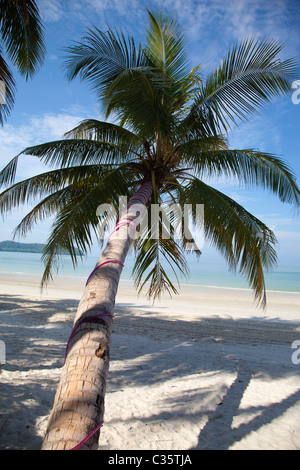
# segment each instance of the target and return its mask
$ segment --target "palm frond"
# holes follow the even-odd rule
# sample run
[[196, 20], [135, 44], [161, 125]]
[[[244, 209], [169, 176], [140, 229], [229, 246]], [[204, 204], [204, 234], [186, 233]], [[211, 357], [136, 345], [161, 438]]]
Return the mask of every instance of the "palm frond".
[[140, 293], [147, 284], [147, 297], [153, 299], [160, 298], [163, 293], [177, 294], [178, 292], [171, 278], [171, 273], [179, 285], [178, 275], [188, 276], [188, 268], [183, 251], [179, 244], [174, 237], [178, 220], [172, 220], [169, 213], [164, 217], [162, 213], [164, 209], [161, 206], [159, 217], [153, 217], [153, 214], [148, 213], [148, 224], [140, 234], [134, 244], [136, 255], [135, 263], [133, 269], [133, 274], [136, 287]]
[[65, 62], [67, 77], [72, 80], [79, 75], [82, 81], [89, 83], [96, 92], [101, 101], [102, 110], [107, 119], [112, 112], [122, 126], [126, 125], [145, 138], [152, 137], [158, 131], [166, 133], [170, 130], [170, 116], [161, 102], [160, 96], [166, 94], [164, 77], [152, 67], [141, 46], [137, 47], [132, 37], [127, 37], [122, 33], [113, 32], [110, 28], [107, 32], [102, 32], [98, 28], [90, 29], [82, 42], [68, 48], [68, 56]]
[[170, 81], [179, 83], [190, 74], [190, 70], [188, 66], [188, 53], [186, 47], [183, 33], [176, 19], [168, 16], [162, 13], [158, 14], [147, 10], [149, 17], [149, 25], [146, 32], [146, 43], [145, 52], [151, 64], [154, 68], [159, 70], [162, 75], [167, 77]]
[[131, 152], [130, 143], [126, 146], [120, 146], [114, 143], [97, 141], [85, 139], [66, 139], [64, 140], [54, 141], [26, 148], [22, 153], [24, 154], [36, 156], [46, 164], [53, 166], [58, 165], [62, 167], [67, 167], [75, 165], [100, 164], [118, 164], [133, 158], [134, 156]]
[[11, 186], [0, 194], [0, 209], [1, 213], [7, 212], [25, 203], [30, 204], [38, 198], [47, 196], [70, 185], [80, 185], [87, 181], [91, 186], [98, 183], [108, 174], [113, 171], [114, 167], [110, 165], [87, 165], [83, 166], [63, 168], [46, 172], [21, 181]]
[[[49, 142], [26, 148], [18, 155], [11, 160], [0, 173], [0, 187], [6, 185], [12, 184], [15, 178], [19, 159], [21, 154], [36, 156], [47, 165], [54, 166], [59, 166], [63, 168], [71, 167], [75, 165], [84, 167], [95, 164], [102, 166], [106, 164], [122, 164], [140, 156], [139, 152], [141, 145], [138, 138], [132, 133], [118, 126], [93, 120], [86, 120], [65, 135], [69, 138], [61, 140]], [[101, 136], [104, 140], [98, 140]]]
[[272, 268], [276, 265], [277, 259], [275, 248], [276, 242], [276, 238], [273, 232], [262, 222], [251, 214], [245, 209], [231, 198], [201, 181], [195, 178], [188, 186], [181, 191], [181, 198], [182, 204], [204, 204], [204, 229], [206, 239], [224, 256], [228, 263], [230, 269], [238, 269], [241, 274], [245, 275], [251, 287], [255, 292], [255, 297], [261, 304], [264, 307], [266, 303], [266, 295], [265, 288], [264, 271]]
[[21, 155], [18, 155], [12, 159], [0, 172], [0, 187], [3, 186], [7, 186], [13, 183], [15, 179], [17, 168], [19, 157]]
[[66, 49], [67, 55], [65, 66], [66, 74], [68, 79], [72, 80], [79, 75], [81, 81], [87, 81], [96, 92], [101, 99], [105, 98], [108, 89], [116, 78], [120, 76], [123, 72], [146, 66], [146, 60], [141, 45], [136, 46], [133, 37], [127, 37], [122, 33], [113, 32], [110, 28], [106, 33], [101, 31], [95, 27], [92, 29], [88, 29], [86, 36], [81, 41], [74, 44]]
[[14, 66], [18, 68], [19, 72], [27, 78], [31, 77], [43, 63], [45, 53], [45, 49], [43, 29], [36, 0], [13, 0], [15, 1], [0, 0], [0, 24], [1, 38], [6, 48], [6, 51]]
[[174, 124], [172, 115], [168, 112], [168, 108], [163, 104], [162, 96], [166, 96], [164, 78], [159, 74], [138, 69], [137, 70], [125, 72], [115, 80], [109, 90], [107, 97], [107, 117], [112, 113], [119, 121], [122, 126], [125, 125], [131, 129], [137, 134], [144, 137], [145, 139], [150, 140], [157, 134], [168, 135]]
[[136, 145], [140, 144], [140, 139], [133, 132], [115, 124], [109, 122], [96, 120], [97, 119], [85, 119], [78, 124], [75, 128], [65, 133], [64, 137], [71, 139], [88, 139], [92, 140], [108, 142], [118, 144], [123, 144], [126, 142], [131, 141], [132, 145]]
[[[296, 178], [292, 171], [286, 163], [277, 156], [268, 153], [250, 149], [237, 150], [233, 149], [222, 149], [216, 150], [203, 147], [201, 140], [192, 140], [180, 146], [179, 151], [182, 155], [182, 161], [191, 166], [200, 178], [205, 177], [225, 176], [229, 178], [237, 178], [239, 182], [250, 188], [257, 186], [270, 191], [278, 197], [282, 202], [291, 204], [298, 208], [300, 203], [300, 191], [297, 185]], [[211, 139], [207, 139], [208, 144]]]
[[[46, 247], [43, 259], [46, 264], [42, 284], [46, 283], [52, 276], [52, 272], [55, 265], [59, 266], [59, 259], [61, 254], [69, 253], [75, 266], [77, 262], [78, 250], [85, 254], [90, 246], [91, 227], [97, 237], [101, 236], [101, 221], [98, 217], [97, 210], [101, 204], [112, 204], [114, 208], [118, 209], [119, 200], [117, 195], [121, 194], [128, 197], [132, 194], [129, 188], [134, 184], [134, 178], [130, 171], [123, 166], [112, 168], [110, 165], [98, 166], [79, 167], [54, 170], [15, 184], [0, 195], [0, 206], [2, 214], [23, 203], [32, 203], [36, 197], [39, 201], [20, 222], [14, 232], [14, 237], [18, 236], [25, 237], [33, 227], [35, 223], [51, 216], [56, 216], [55, 230], [50, 237], [52, 243]], [[80, 227], [81, 222], [83, 224], [82, 233]], [[62, 224], [66, 224], [63, 228]]]
[[[15, 228], [13, 232], [13, 238], [25, 238], [28, 234], [33, 228], [35, 224], [53, 216], [56, 215], [62, 204], [68, 191], [68, 188], [64, 188], [59, 190], [52, 193], [39, 201], [23, 218]], [[1, 198], [0, 203], [1, 205]]]
[[279, 60], [278, 55], [283, 50], [283, 45], [274, 40], [266, 38], [260, 39], [251, 38], [234, 45], [219, 67], [215, 70], [199, 88], [190, 117], [191, 126], [197, 126], [197, 122], [208, 109], [212, 110], [216, 125], [220, 132], [226, 131], [241, 121], [245, 121], [256, 113], [267, 103], [276, 97], [291, 91], [291, 83], [297, 77], [296, 59]]
[[187, 110], [187, 104], [193, 95], [195, 84], [200, 82], [200, 78], [199, 71], [200, 67], [195, 67], [190, 71], [188, 59], [188, 52], [185, 43], [183, 32], [175, 18], [162, 13], [155, 13], [148, 10], [149, 24], [146, 34], [145, 54], [148, 58], [149, 64], [163, 79], [161, 89], [155, 90], [161, 95], [160, 100], [172, 119], [169, 118], [169, 128], [172, 132], [170, 132], [168, 138], [175, 130], [175, 122], [180, 120]]
[[2, 54], [1, 45], [0, 47], [0, 125], [3, 125], [4, 121], [10, 112], [14, 103], [14, 97], [16, 89], [16, 85], [11, 71]]
[[93, 240], [93, 233], [97, 238], [99, 235], [99, 219], [97, 210], [99, 205], [110, 203], [117, 207], [119, 201], [117, 196], [121, 193], [126, 196], [130, 195], [128, 187], [131, 182], [131, 178], [126, 171], [119, 170], [118, 172], [110, 172], [96, 184], [91, 188], [88, 183], [79, 185], [70, 185], [65, 191], [61, 206], [52, 225], [52, 229], [43, 253], [42, 259], [45, 264], [45, 268], [42, 280], [42, 286], [46, 284], [52, 277], [53, 270], [59, 263], [61, 254], [69, 253], [71, 257], [74, 267], [78, 264], [78, 251], [84, 255], [90, 250]]
[[86, 119], [81, 122], [73, 129], [65, 133], [65, 137], [68, 139], [78, 139], [82, 140], [86, 139], [101, 142], [106, 142], [112, 145], [118, 146], [121, 152], [129, 152], [140, 157], [144, 149], [144, 141], [140, 139], [137, 135], [125, 128], [109, 122], [92, 119]]

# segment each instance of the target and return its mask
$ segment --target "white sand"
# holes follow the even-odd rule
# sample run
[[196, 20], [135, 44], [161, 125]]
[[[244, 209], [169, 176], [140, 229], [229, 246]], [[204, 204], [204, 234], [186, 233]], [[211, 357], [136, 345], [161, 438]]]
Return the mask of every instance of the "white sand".
[[[98, 449], [129, 450], [245, 449], [292, 450], [300, 449], [300, 365], [292, 363], [292, 343], [300, 339], [300, 294], [269, 293], [268, 310], [262, 311], [253, 307], [251, 291], [184, 288], [179, 296], [164, 300], [154, 307], [143, 298], [138, 299], [131, 284], [123, 281], [118, 294], [104, 422]], [[40, 449], [63, 362], [65, 346], [71, 330], [75, 310], [83, 289], [84, 281], [64, 280], [41, 297], [37, 279], [14, 275], [0, 278], [0, 340], [6, 344], [6, 364], [1, 366], [0, 381], [0, 449]]]

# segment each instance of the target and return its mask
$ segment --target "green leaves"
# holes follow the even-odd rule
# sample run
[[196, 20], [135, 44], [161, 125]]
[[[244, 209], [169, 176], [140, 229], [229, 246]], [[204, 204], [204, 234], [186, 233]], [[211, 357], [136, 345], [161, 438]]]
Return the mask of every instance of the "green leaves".
[[130, 196], [129, 188], [134, 182], [129, 171], [122, 166], [115, 168], [109, 165], [88, 165], [54, 170], [20, 182], [9, 188], [0, 195], [0, 204], [1, 212], [4, 213], [23, 203], [31, 203], [38, 199], [38, 203], [23, 219], [15, 230], [15, 235], [25, 236], [32, 228], [35, 223], [48, 217], [54, 216], [51, 233], [47, 242], [43, 255], [43, 260], [45, 264], [45, 270], [42, 281], [44, 285], [52, 276], [53, 270], [58, 264], [61, 254], [69, 253], [75, 267], [78, 256], [78, 250], [85, 255], [91, 246], [93, 233], [98, 235], [98, 228], [99, 220], [97, 214], [97, 209], [100, 204], [111, 204], [118, 207], [118, 201], [119, 192], [125, 196]]
[[268, 39], [257, 39], [251, 38], [233, 46], [219, 67], [210, 75], [199, 89], [192, 112], [196, 121], [207, 108], [213, 111], [216, 126], [220, 131], [229, 129], [240, 121], [245, 121], [252, 116], [265, 104], [269, 102], [274, 98], [290, 91], [292, 81], [297, 77], [296, 60], [292, 58], [285, 60], [278, 59], [278, 54], [283, 50], [283, 45], [274, 40]]
[[17, 183], [13, 185], [0, 194], [0, 200], [1, 205], [0, 208], [3, 213], [8, 211], [15, 207], [17, 207], [21, 204], [29, 204], [40, 198], [55, 192], [71, 185], [80, 186], [86, 180], [88, 180], [90, 185], [92, 185], [99, 182], [107, 172], [113, 171], [113, 167], [104, 165], [101, 166], [97, 165], [85, 165], [68, 168], [63, 168], [43, 173]]
[[105, 101], [107, 96], [111, 91], [112, 84], [115, 80], [119, 80], [124, 76], [140, 67], [142, 68], [146, 65], [145, 58], [140, 44], [137, 48], [132, 37], [125, 37], [124, 33], [119, 34], [114, 32], [110, 29], [104, 33], [94, 26], [94, 29], [88, 29], [87, 35], [83, 38], [81, 42], [67, 48], [68, 56], [65, 62], [65, 68], [68, 80], [72, 80], [79, 75], [81, 80], [89, 82], [96, 92], [100, 99]]
[[235, 270], [239, 270], [241, 274], [245, 275], [250, 285], [254, 289], [256, 298], [264, 307], [266, 303], [266, 297], [264, 277], [264, 270], [269, 269], [275, 266], [277, 262], [277, 258], [275, 248], [276, 242], [276, 238], [273, 232], [262, 222], [251, 214], [236, 202], [226, 195], [206, 184], [200, 180], [195, 178], [189, 185], [181, 191], [181, 204], [204, 204], [204, 223], [205, 237], [226, 259], [230, 268]]
[[[296, 182], [295, 176], [286, 163], [278, 157], [267, 153], [251, 149], [237, 150], [222, 148], [218, 150], [213, 146], [216, 139], [203, 139], [202, 145], [198, 140], [191, 140], [180, 146], [180, 152], [183, 156], [182, 161], [186, 164], [192, 167], [199, 177], [206, 177], [225, 176], [229, 178], [234, 178], [246, 186], [251, 188], [256, 186], [268, 190], [277, 196], [282, 202], [291, 204], [298, 208], [300, 203], [300, 192]], [[223, 144], [220, 139], [220, 146]], [[211, 141], [211, 148], [208, 147]], [[206, 142], [206, 149], [204, 145]]]
[[15, 1], [0, 0], [0, 9], [1, 13], [0, 18], [1, 39], [5, 46], [7, 53], [13, 64], [26, 79], [32, 76], [41, 65], [43, 61], [45, 53], [45, 48], [43, 38], [43, 30], [38, 9], [35, 0], [13, 0]]
[[188, 66], [188, 52], [185, 47], [185, 43], [183, 33], [175, 18], [170, 18], [164, 14], [156, 15], [148, 11], [149, 17], [149, 25], [146, 34], [146, 42], [145, 53], [152, 67], [159, 71], [165, 77], [172, 83], [179, 82], [184, 79], [190, 74], [190, 70]]
[[1, 40], [0, 47], [0, 79], [5, 83], [5, 103], [0, 106], [0, 123], [2, 126], [4, 118], [10, 113], [14, 100], [14, 95], [16, 90], [15, 83], [12, 73], [2, 55], [2, 49], [1, 44], [3, 44], [5, 50], [14, 67], [27, 79], [32, 77], [42, 64], [44, 59], [45, 49], [43, 34], [43, 30], [38, 9], [35, 0], [0, 0], [0, 36]]
[[3, 125], [4, 120], [10, 112], [12, 108], [14, 101], [14, 95], [16, 90], [16, 86], [14, 78], [12, 73], [7, 63], [4, 59], [2, 55], [2, 50], [0, 44], [0, 104], [0, 125]]
[[184, 35], [176, 19], [163, 14], [155, 14], [147, 10], [149, 15], [149, 25], [146, 34], [144, 50], [148, 60], [149, 66], [154, 70], [156, 75], [162, 77], [161, 88], [156, 90], [159, 95], [157, 98], [158, 102], [157, 109], [161, 102], [167, 112], [168, 120], [162, 120], [168, 124], [163, 132], [169, 137], [176, 132], [176, 124], [185, 111], [185, 106], [193, 95], [192, 91], [195, 84], [199, 79], [198, 66], [190, 71], [188, 60], [188, 52], [185, 46]]
[[82, 42], [68, 48], [68, 57], [65, 63], [67, 77], [71, 80], [78, 76], [84, 81], [89, 83], [100, 99], [102, 109], [108, 118], [112, 113], [123, 127], [125, 124], [139, 136], [150, 141], [154, 138], [160, 141], [165, 136], [170, 136], [175, 129], [175, 114], [186, 101], [195, 78], [195, 70], [192, 74], [186, 65], [187, 52], [184, 47], [183, 36], [176, 21], [163, 16], [156, 17], [148, 11], [150, 23], [146, 39], [146, 47], [136, 46], [133, 37], [127, 37], [122, 33], [118, 34], [110, 29], [105, 33], [96, 28], [89, 29]]
[[[183, 250], [179, 243], [170, 234], [169, 227], [166, 227], [160, 212], [159, 220], [152, 220], [149, 216], [149, 222], [144, 232], [135, 242], [136, 259], [133, 270], [133, 275], [135, 280], [135, 284], [138, 289], [139, 293], [147, 286], [147, 297], [154, 300], [161, 297], [162, 294], [166, 292], [170, 294], [179, 294], [171, 278], [175, 276], [178, 283], [178, 273], [184, 276], [188, 276], [188, 269]], [[157, 223], [157, 229], [158, 233], [154, 236], [154, 230], [153, 224]], [[171, 222], [170, 227], [174, 232], [174, 223]]]
[[40, 158], [44, 163], [53, 166], [58, 165], [62, 167], [67, 167], [75, 165], [96, 164], [101, 164], [105, 163], [116, 164], [126, 161], [128, 161], [132, 158], [132, 154], [130, 152], [130, 148], [124, 148], [108, 141], [101, 141], [82, 139], [64, 139], [66, 140], [55, 141], [30, 147], [29, 147], [23, 151], [24, 154], [36, 156]]
[[91, 178], [81, 179], [74, 184], [68, 186], [63, 195], [59, 209], [52, 225], [52, 230], [43, 253], [43, 260], [45, 264], [45, 269], [42, 280], [42, 284], [45, 284], [48, 280], [52, 278], [52, 272], [59, 260], [61, 254], [67, 251], [70, 255], [74, 266], [76, 266], [78, 259], [77, 250], [85, 255], [91, 247], [93, 240], [93, 234], [98, 236], [98, 229], [99, 219], [97, 215], [97, 209], [100, 204], [108, 204], [117, 205], [119, 191], [124, 195], [129, 196], [128, 186], [133, 182], [129, 180], [130, 173], [122, 168], [114, 170], [106, 169], [99, 174], [98, 178], [93, 175], [94, 181], [91, 181]]

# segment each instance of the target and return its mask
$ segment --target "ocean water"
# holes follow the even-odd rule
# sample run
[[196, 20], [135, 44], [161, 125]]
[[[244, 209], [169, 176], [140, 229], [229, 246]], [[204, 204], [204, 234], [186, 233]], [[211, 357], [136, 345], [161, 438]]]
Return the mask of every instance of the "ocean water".
[[[193, 256], [188, 257], [189, 275], [188, 280], [184, 277], [179, 277], [179, 281], [180, 285], [204, 286], [219, 287], [231, 289], [250, 289], [246, 279], [239, 274], [228, 271], [226, 264], [221, 262], [209, 262], [201, 257], [197, 260]], [[0, 252], [0, 274], [5, 276], [5, 273], [16, 273], [42, 276], [44, 266], [41, 260], [41, 255], [37, 253], [7, 252]], [[286, 266], [278, 266], [275, 270], [266, 274], [266, 288], [271, 291], [300, 292], [300, 267]], [[86, 257], [83, 262], [79, 261], [78, 267], [74, 270], [71, 260], [68, 256], [63, 256], [58, 276], [74, 276], [85, 279], [89, 276], [95, 265], [98, 257], [90, 256]], [[132, 278], [132, 270], [134, 263], [134, 259], [133, 255], [128, 255], [122, 274], [122, 279], [128, 280]], [[175, 276], [170, 272], [170, 278], [176, 282]]]

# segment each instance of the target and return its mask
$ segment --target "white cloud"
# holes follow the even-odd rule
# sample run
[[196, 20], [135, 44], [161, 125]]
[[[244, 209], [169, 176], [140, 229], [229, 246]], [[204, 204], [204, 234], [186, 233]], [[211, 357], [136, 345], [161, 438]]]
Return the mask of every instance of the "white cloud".
[[147, 0], [143, 3], [139, 0], [58, 0], [40, 0], [40, 8], [43, 20], [47, 22], [64, 21], [64, 27], [68, 29], [78, 25], [88, 27], [94, 24], [101, 28], [108, 24], [112, 26], [121, 26], [130, 33], [143, 37], [147, 19], [146, 8], [153, 9], [162, 9], [177, 17], [186, 34], [190, 46], [192, 64], [200, 62], [206, 66], [215, 66], [224, 55], [233, 41], [238, 40], [250, 35], [264, 35], [273, 37], [287, 43], [287, 55], [297, 55], [300, 43], [297, 22], [297, 8], [292, 1], [276, 0], [226, 0]]
[[287, 44], [287, 55], [297, 55], [299, 48], [299, 35], [297, 21], [297, 6], [283, 0], [246, 0], [213, 0], [209, 1], [205, 0], [200, 1], [190, 0], [183, 1], [179, 0], [154, 0], [152, 3], [158, 7], [167, 8], [171, 13], [175, 14], [184, 29], [191, 44], [196, 47], [192, 57], [193, 62], [201, 61], [206, 65], [217, 65], [226, 52], [233, 41], [240, 40], [248, 36], [269, 36]]
[[231, 198], [240, 204], [244, 204], [248, 202], [258, 202], [262, 199], [256, 197], [248, 196], [242, 193], [238, 193], [234, 191], [234, 192], [229, 193], [229, 197]]
[[[276, 154], [280, 153], [283, 134], [282, 130], [275, 114], [272, 121], [265, 116], [267, 115], [259, 115], [259, 114], [246, 123], [242, 123], [239, 127], [233, 127], [228, 136], [230, 147], [234, 149], [260, 149], [258, 150]], [[273, 109], [277, 111], [281, 108], [279, 103], [273, 104]], [[272, 148], [270, 148], [270, 136], [272, 136]]]
[[49, 141], [49, 140], [62, 138], [64, 133], [76, 126], [83, 117], [63, 114], [52, 115], [54, 114], [46, 114], [40, 118], [38, 117], [32, 117], [30, 125], [36, 131], [36, 135], [35, 140]]
[[[298, 233], [296, 232], [283, 232], [284, 229], [289, 228], [299, 228], [300, 224], [300, 221], [295, 218], [279, 216], [271, 217], [264, 215], [265, 219], [264, 221], [268, 227], [269, 226], [273, 231], [276, 231], [276, 235], [278, 233]], [[299, 240], [300, 242], [300, 237]]]
[[[0, 168], [3, 168], [13, 157], [17, 155], [28, 146], [35, 145], [53, 140], [57, 140], [62, 138], [64, 133], [74, 127], [84, 118], [80, 115], [58, 114], [44, 114], [44, 115], [31, 117], [26, 124], [23, 124], [18, 127], [7, 124], [2, 128], [0, 128]], [[45, 171], [45, 167], [36, 157], [24, 156], [19, 159], [18, 179], [28, 177], [41, 171]]]
[[133, 22], [137, 20], [145, 10], [144, 5], [138, 0], [54, 0], [40, 0], [39, 5], [42, 20], [46, 23], [50, 23], [63, 20], [67, 29], [72, 22], [77, 22], [84, 23], [88, 28], [91, 24], [104, 25], [110, 18], [113, 22], [117, 15], [119, 16]]
[[59, 59], [59, 57], [58, 56], [54, 54], [50, 54], [49, 59], [52, 61], [58, 61]]
[[[291, 241], [298, 243], [298, 247], [299, 249], [300, 237], [300, 231], [284, 231], [282, 230], [277, 232], [278, 237], [282, 240]], [[299, 252], [298, 248], [297, 251], [298, 252]]]
[[39, 7], [40, 14], [43, 22], [55, 22], [59, 20], [63, 17], [64, 13], [63, 4], [61, 0], [40, 0], [38, 5]]

